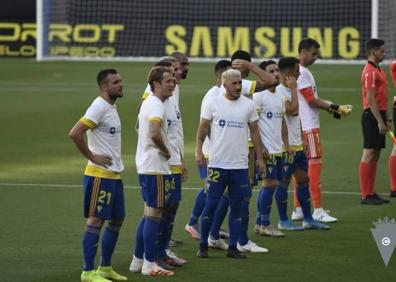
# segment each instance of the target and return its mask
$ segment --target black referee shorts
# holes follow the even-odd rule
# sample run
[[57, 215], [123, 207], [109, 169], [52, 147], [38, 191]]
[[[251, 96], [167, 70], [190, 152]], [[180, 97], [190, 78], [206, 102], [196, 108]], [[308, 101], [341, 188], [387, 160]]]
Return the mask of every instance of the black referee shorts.
[[[363, 133], [364, 142], [363, 147], [366, 149], [380, 149], [385, 148], [385, 135], [381, 135], [379, 132], [378, 123], [372, 113], [370, 109], [365, 109], [362, 114], [361, 122]], [[380, 114], [385, 124], [387, 119], [385, 111], [380, 111]]]

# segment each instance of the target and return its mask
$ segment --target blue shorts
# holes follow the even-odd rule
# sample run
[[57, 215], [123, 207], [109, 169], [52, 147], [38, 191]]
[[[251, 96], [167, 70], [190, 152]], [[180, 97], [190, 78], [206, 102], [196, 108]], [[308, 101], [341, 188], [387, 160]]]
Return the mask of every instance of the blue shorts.
[[232, 206], [239, 206], [244, 198], [250, 198], [252, 194], [252, 190], [249, 181], [249, 176], [248, 169], [230, 169], [212, 168], [208, 168], [208, 180], [209, 188], [207, 196], [219, 200], [222, 195], [226, 187], [228, 187], [228, 194], [231, 207]]
[[270, 157], [266, 162], [266, 172], [265, 179], [270, 179], [280, 181], [284, 178], [284, 163], [283, 156], [274, 155], [270, 155]]
[[84, 215], [86, 218], [91, 217], [97, 217], [106, 220], [123, 220], [125, 216], [124, 189], [122, 179], [111, 179], [88, 176], [84, 176], [83, 180], [84, 192]]
[[199, 176], [201, 180], [203, 180], [207, 178], [207, 166], [205, 165], [200, 165], [199, 167], [198, 165]]
[[155, 208], [161, 208], [165, 207], [171, 195], [171, 190], [175, 188], [174, 181], [172, 175], [149, 175], [139, 174], [139, 180], [141, 188], [142, 197], [147, 206]]
[[171, 189], [170, 191], [170, 195], [168, 199], [165, 204], [166, 206], [174, 204], [178, 204], [181, 200], [182, 197], [181, 196], [182, 190], [181, 192], [182, 180], [182, 174], [178, 173], [179, 174], [172, 174], [172, 176], [174, 184], [174, 189]]
[[287, 153], [284, 153], [284, 172], [285, 170], [284, 176], [287, 177], [291, 177], [296, 170], [299, 169], [304, 170], [302, 171], [308, 172], [308, 160], [304, 151], [300, 150], [302, 151], [298, 151], [293, 155], [291, 155]]

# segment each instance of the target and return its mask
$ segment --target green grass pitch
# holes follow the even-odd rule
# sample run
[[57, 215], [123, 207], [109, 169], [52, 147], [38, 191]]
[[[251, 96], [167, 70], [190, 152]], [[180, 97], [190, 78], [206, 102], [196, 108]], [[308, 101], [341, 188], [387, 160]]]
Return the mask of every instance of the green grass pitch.
[[[396, 217], [396, 201], [392, 200], [391, 204], [379, 206], [363, 206], [359, 204], [357, 167], [361, 156], [362, 139], [360, 125], [361, 100], [360, 93], [360, 77], [362, 65], [314, 65], [312, 70], [316, 78], [320, 96], [333, 102], [353, 104], [354, 108], [352, 115], [344, 120], [335, 120], [327, 113], [321, 112], [321, 133], [324, 153], [323, 190], [330, 193], [324, 194], [324, 204], [340, 222], [331, 225], [332, 230], [324, 232], [309, 231], [299, 232], [288, 232], [285, 238], [264, 238], [253, 234], [252, 230], [255, 212], [255, 197], [251, 203], [250, 236], [252, 240], [270, 249], [270, 253], [263, 255], [248, 255], [248, 259], [240, 261], [227, 259], [222, 251], [210, 251], [210, 259], [205, 260], [194, 257], [198, 244], [186, 235], [183, 228], [188, 218], [193, 201], [200, 185], [194, 159], [195, 133], [197, 128], [201, 98], [214, 83], [212, 64], [205, 63], [191, 63], [189, 77], [181, 85], [181, 107], [185, 132], [186, 158], [188, 162], [190, 174], [183, 193], [183, 201], [176, 219], [174, 237], [183, 240], [184, 244], [174, 249], [179, 255], [188, 259], [189, 263], [176, 271], [176, 275], [171, 278], [149, 278], [128, 272], [133, 246], [136, 225], [142, 213], [142, 204], [134, 162], [137, 136], [133, 129], [136, 117], [136, 106], [146, 85], [146, 76], [151, 63], [117, 62], [38, 62], [27, 60], [0, 60], [0, 119], [2, 124], [0, 146], [0, 281], [79, 281], [82, 262], [81, 239], [83, 228], [81, 179], [86, 160], [81, 156], [68, 137], [68, 132], [98, 93], [95, 82], [97, 70], [114, 66], [121, 74], [125, 83], [124, 98], [117, 101], [123, 129], [123, 158], [126, 168], [123, 177], [126, 188], [127, 216], [113, 260], [115, 268], [128, 276], [129, 281], [151, 281], [155, 279], [178, 281], [394, 281], [396, 274], [396, 253], [386, 268], [370, 232], [373, 221], [386, 216]], [[388, 148], [383, 151], [377, 174], [377, 190], [387, 196], [389, 188], [386, 162], [391, 148], [389, 141]], [[271, 220], [276, 224], [277, 212], [274, 205]], [[395, 93], [389, 84], [391, 96]], [[292, 201], [290, 195], [289, 210]]]

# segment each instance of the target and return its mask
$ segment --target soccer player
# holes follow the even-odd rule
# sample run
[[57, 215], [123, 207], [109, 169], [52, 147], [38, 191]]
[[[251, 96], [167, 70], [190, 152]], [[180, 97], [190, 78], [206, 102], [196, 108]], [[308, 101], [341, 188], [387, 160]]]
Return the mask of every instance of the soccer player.
[[[287, 188], [293, 175], [296, 180], [297, 185], [296, 190], [297, 198], [300, 203], [303, 214], [303, 229], [329, 230], [329, 226], [312, 218], [309, 189], [308, 168], [308, 161], [304, 150], [302, 133], [301, 128], [301, 122], [299, 116], [298, 101], [297, 80], [300, 74], [299, 61], [293, 57], [286, 57], [280, 59], [278, 63], [280, 74], [279, 78], [280, 83], [276, 88], [276, 93], [285, 97], [286, 101], [285, 104], [286, 114], [285, 119], [287, 126], [287, 138], [284, 138], [285, 142], [284, 167], [284, 177], [277, 188], [275, 198], [279, 198], [276, 203], [284, 205], [283, 210], [287, 208]], [[277, 227], [282, 230], [301, 230], [289, 221], [287, 217], [284, 213], [280, 217], [281, 219]]]
[[[171, 269], [170, 264], [179, 266], [187, 262], [185, 259], [177, 257], [169, 248], [174, 221], [181, 197], [181, 182], [186, 181], [188, 173], [187, 167], [184, 161], [184, 140], [181, 113], [179, 107], [179, 85], [182, 75], [182, 71], [180, 67], [180, 63], [173, 57], [163, 57], [154, 65], [159, 66], [168, 66], [173, 70], [176, 84], [171, 97], [164, 103], [166, 111], [166, 118], [168, 126], [167, 131], [167, 136], [169, 140], [169, 146], [171, 154], [171, 158], [169, 161], [172, 176], [175, 181], [175, 188], [170, 191], [171, 195], [162, 216], [160, 227], [160, 238], [157, 252], [159, 257], [158, 264], [167, 269]], [[153, 94], [149, 84], [142, 97], [142, 102], [149, 96]]]
[[251, 196], [251, 192], [248, 173], [248, 127], [256, 151], [258, 168], [261, 173], [264, 166], [260, 140], [257, 123], [258, 116], [253, 102], [241, 95], [242, 81], [241, 73], [237, 70], [230, 69], [222, 73], [222, 82], [225, 89], [225, 94], [216, 96], [209, 101], [201, 114], [201, 119], [197, 134], [196, 159], [198, 165], [204, 165], [205, 159], [202, 149], [204, 141], [210, 130], [211, 141], [210, 146], [210, 155], [208, 167], [208, 181], [209, 185], [208, 194], [201, 220], [201, 240], [197, 256], [204, 258], [208, 257], [208, 238], [210, 229], [212, 225], [213, 216], [224, 189], [228, 187], [230, 203], [229, 228], [230, 234], [229, 245], [227, 256], [233, 258], [246, 258], [237, 250], [238, 237], [241, 227], [241, 208], [243, 199]]
[[[242, 81], [242, 86], [241, 95], [245, 96], [251, 99], [253, 93], [265, 90], [277, 84], [274, 78], [269, 74], [251, 62], [251, 57], [248, 52], [241, 50], [237, 50], [231, 55], [232, 66], [241, 72], [243, 80]], [[260, 248], [248, 238], [249, 212], [249, 208], [250, 198], [245, 197], [241, 207], [241, 215], [242, 219], [241, 230], [238, 240], [238, 250], [246, 252], [265, 252], [264, 248]], [[253, 144], [249, 141], [249, 169], [250, 189], [257, 184], [257, 175], [259, 175], [255, 169], [255, 165], [254, 160], [255, 160]], [[251, 71], [253, 73], [258, 77], [258, 81], [253, 81], [246, 79]]]
[[[200, 177], [203, 182], [203, 189], [201, 189], [196, 198], [189, 221], [185, 227], [185, 231], [191, 235], [193, 239], [200, 240], [201, 236], [198, 226], [198, 221], [205, 204], [207, 192], [207, 160], [205, 164], [198, 167]], [[214, 217], [214, 222], [211, 229], [208, 241], [209, 246], [211, 247], [228, 250], [228, 245], [220, 236], [220, 227], [227, 213], [228, 207], [228, 196], [226, 191], [222, 197], [216, 210]], [[216, 78], [216, 85], [209, 89], [202, 100], [201, 107], [201, 114], [206, 106], [206, 102], [212, 98], [220, 95], [221, 83], [221, 76], [224, 71], [231, 68], [231, 61], [225, 60], [220, 60], [215, 64], [214, 71]], [[209, 156], [209, 139], [207, 136], [202, 148], [206, 161]]]
[[[270, 88], [261, 92], [254, 93], [253, 97], [259, 117], [258, 123], [260, 131], [261, 141], [269, 154], [266, 160], [266, 172], [263, 180], [261, 189], [257, 198], [258, 215], [255, 228], [255, 232], [263, 235], [279, 237], [284, 236], [284, 233], [270, 225], [270, 215], [272, 202], [274, 194], [277, 204], [280, 222], [279, 225], [282, 229], [293, 230], [303, 230], [303, 228], [295, 225], [287, 218], [287, 187], [279, 186], [284, 177], [283, 152], [285, 145], [287, 148], [287, 128], [284, 120], [284, 116], [286, 112], [285, 103], [285, 97], [281, 94], [276, 92], [275, 86]], [[279, 69], [275, 61], [269, 60], [261, 63], [259, 67], [271, 74], [278, 83], [279, 81]], [[294, 86], [293, 91], [297, 96], [296, 81], [287, 76], [286, 84]], [[294, 104], [298, 103], [297, 99], [293, 99]]]
[[387, 105], [388, 95], [386, 75], [384, 71], [379, 67], [379, 63], [385, 58], [384, 40], [372, 38], [366, 42], [366, 52], [368, 56], [368, 61], [363, 70], [361, 78], [363, 107], [363, 111], [361, 121], [364, 141], [362, 158], [359, 167], [359, 174], [361, 198], [361, 204], [377, 205], [390, 202], [381, 198], [375, 192], [375, 178], [377, 165], [380, 155], [381, 149], [385, 148], [385, 136], [390, 127], [391, 120], [387, 115]]
[[[396, 197], [396, 144], [394, 140], [394, 143], [393, 148], [389, 159], [388, 164], [390, 179], [390, 197]], [[390, 65], [390, 72], [394, 88], [396, 89], [396, 58], [394, 58], [394, 59]], [[394, 95], [392, 107], [393, 105], [393, 127], [395, 131], [396, 129], [396, 95], [395, 97]]]
[[[298, 86], [299, 111], [305, 142], [308, 146], [307, 154], [308, 160], [308, 167], [310, 194], [312, 199], [314, 209], [313, 218], [323, 222], [336, 222], [337, 218], [329, 215], [322, 207], [321, 183], [322, 155], [321, 145], [319, 133], [320, 124], [319, 119], [319, 109], [334, 113], [335, 117], [346, 116], [350, 114], [352, 108], [348, 105], [341, 105], [333, 104], [319, 98], [314, 77], [308, 68], [318, 58], [320, 46], [318, 42], [310, 38], [306, 38], [299, 42], [298, 50], [299, 54], [298, 58], [300, 63], [300, 75], [297, 82]], [[292, 213], [292, 219], [303, 219], [302, 209], [298, 205], [298, 201], [295, 201], [296, 210]]]
[[[117, 99], [123, 97], [123, 85], [122, 78], [115, 69], [102, 69], [97, 76], [97, 81], [100, 91], [100, 96], [95, 99], [84, 115], [74, 126], [70, 131], [69, 135], [79, 150], [88, 160], [84, 175], [84, 215], [87, 220], [83, 241], [84, 267], [81, 276], [81, 282], [106, 282], [112, 280], [128, 280], [125, 276], [120, 275], [112, 269], [111, 260], [125, 215], [123, 183], [121, 179], [120, 173], [124, 168], [121, 158], [121, 124], [115, 103]], [[107, 222], [101, 241], [102, 251], [100, 265], [96, 272], [94, 268], [94, 262], [97, 250], [101, 229], [105, 221]], [[83, 139], [86, 134], [87, 142]]]
[[181, 78], [183, 80], [187, 78], [188, 73], [189, 69], [189, 64], [188, 57], [184, 54], [180, 52], [176, 51], [169, 55], [174, 58], [179, 62], [181, 71], [182, 71]]
[[166, 270], [156, 264], [156, 242], [158, 239], [160, 223], [162, 216], [163, 210], [174, 186], [174, 182], [171, 173], [168, 162], [171, 157], [169, 147], [169, 141], [166, 133], [167, 127], [165, 101], [171, 96], [175, 86], [175, 80], [173, 70], [166, 67], [154, 67], [149, 71], [148, 80], [153, 94], [148, 96], [142, 103], [139, 114], [139, 126], [137, 150], [135, 160], [144, 202], [145, 202], [144, 215], [138, 226], [136, 236], [136, 245], [133, 259], [130, 266], [130, 270], [134, 272], [140, 272], [144, 275], [162, 275], [169, 276], [174, 274], [174, 272]]

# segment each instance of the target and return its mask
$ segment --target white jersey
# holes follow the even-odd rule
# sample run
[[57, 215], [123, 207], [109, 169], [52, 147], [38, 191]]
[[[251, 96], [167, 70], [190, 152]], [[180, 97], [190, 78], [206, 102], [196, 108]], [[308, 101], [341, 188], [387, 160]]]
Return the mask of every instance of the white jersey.
[[[164, 103], [166, 113], [167, 129], [167, 134], [169, 142], [169, 149], [171, 157], [169, 160], [169, 164], [173, 166], [180, 165], [182, 164], [182, 158], [184, 154], [184, 139], [183, 128], [180, 109], [179, 106], [179, 85], [176, 85], [175, 89], [172, 93], [172, 96], [167, 99]], [[141, 99], [146, 99], [153, 94], [150, 85], [148, 84]]]
[[[319, 118], [319, 109], [314, 107], [310, 106], [307, 101], [301, 93], [298, 93], [299, 107], [299, 113], [301, 120], [303, 131], [307, 130], [320, 127]], [[298, 90], [304, 89], [310, 87], [314, 94], [314, 98], [318, 98], [317, 88], [316, 85], [315, 80], [312, 74], [309, 69], [301, 65], [300, 66], [300, 75], [297, 81], [298, 86]]]
[[258, 116], [253, 101], [243, 96], [236, 100], [229, 100], [223, 95], [218, 95], [206, 101], [207, 103], [202, 113], [201, 117], [207, 120], [211, 121], [211, 136], [209, 162], [208, 166], [211, 167], [226, 169], [248, 169], [248, 123], [253, 122], [258, 120]]
[[92, 103], [80, 121], [87, 125], [92, 129], [87, 131], [88, 147], [93, 154], [98, 155], [109, 155], [112, 159], [112, 165], [107, 168], [102, 167], [89, 161], [88, 162], [88, 166], [98, 167], [105, 170], [115, 172], [119, 172], [123, 171], [124, 167], [121, 157], [121, 125], [118, 113], [115, 105], [109, 104], [106, 100], [101, 97], [97, 97]]
[[[285, 118], [288, 129], [288, 138], [289, 146], [302, 146], [301, 131], [301, 123], [300, 118], [297, 114], [297, 116], [289, 115], [288, 116], [287, 113]], [[278, 93], [282, 95], [289, 101], [291, 101], [291, 93], [290, 89], [282, 84], [279, 84], [276, 88], [276, 93]]]
[[156, 121], [161, 122], [161, 134], [165, 144], [169, 149], [167, 134], [166, 135], [167, 127], [165, 105], [159, 98], [153, 95], [149, 95], [142, 103], [138, 117], [139, 121], [138, 143], [135, 160], [138, 174], [170, 174], [169, 163], [167, 159], [161, 154], [159, 149], [153, 142], [150, 136], [149, 128], [150, 126], [150, 121]]
[[[206, 107], [207, 101], [214, 97], [218, 96], [220, 94], [220, 90], [221, 88], [219, 86], [215, 85], [210, 89], [208, 90], [203, 99], [201, 105], [201, 113], [200, 117], [202, 117], [202, 113], [204, 112], [204, 108]], [[207, 136], [204, 141], [202, 150], [204, 155], [207, 157], [209, 156], [210, 152], [209, 153], [210, 145], [210, 140]]]
[[169, 160], [169, 164], [173, 166], [180, 165], [182, 164], [182, 160], [184, 149], [184, 141], [182, 120], [180, 110], [176, 100], [174, 96], [170, 96], [164, 103], [166, 113], [167, 129], [167, 135], [169, 143], [169, 147], [168, 148], [170, 152], [171, 157]]
[[268, 90], [265, 90], [260, 92], [254, 93], [253, 97], [259, 117], [258, 123], [260, 131], [261, 140], [264, 146], [270, 154], [281, 154], [283, 151], [282, 128], [283, 119], [285, 114], [285, 105], [286, 97], [278, 92], [273, 93]]

